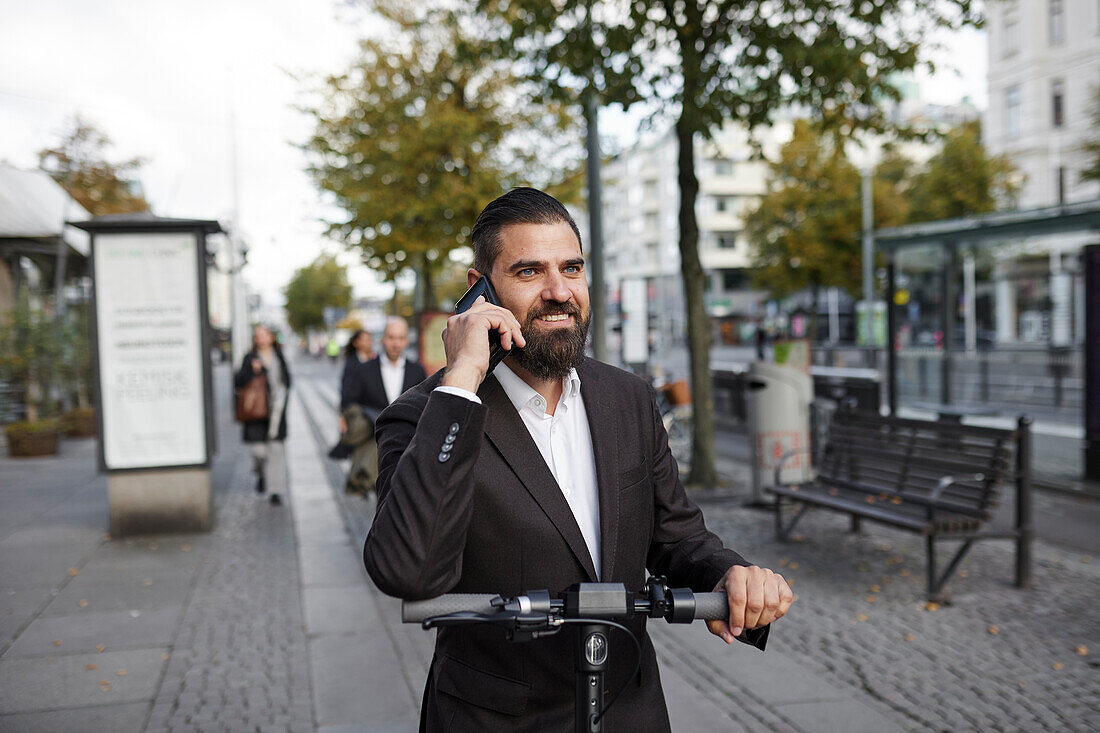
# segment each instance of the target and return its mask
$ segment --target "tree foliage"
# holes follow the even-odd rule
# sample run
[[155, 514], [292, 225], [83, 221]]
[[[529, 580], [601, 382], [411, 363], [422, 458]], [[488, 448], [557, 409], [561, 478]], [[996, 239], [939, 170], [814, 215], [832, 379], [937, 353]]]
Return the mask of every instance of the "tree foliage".
[[328, 307], [347, 308], [351, 305], [352, 289], [348, 281], [346, 269], [332, 255], [322, 255], [309, 265], [296, 271], [284, 290], [286, 301], [285, 309], [289, 326], [296, 333], [303, 336], [311, 329], [317, 330], [325, 328], [324, 309]]
[[[806, 288], [837, 287], [856, 293], [861, 283], [862, 175], [845, 154], [843, 144], [834, 135], [824, 134], [806, 120], [795, 122], [792, 139], [781, 148], [778, 159], [769, 165], [768, 192], [746, 218], [745, 230], [753, 251], [754, 280], [775, 297], [782, 297]], [[898, 225], [905, 220], [907, 206], [902, 192], [909, 162], [895, 153], [887, 153], [871, 178], [875, 228]]]
[[990, 156], [981, 143], [980, 122], [974, 121], [960, 125], [947, 133], [940, 150], [913, 179], [908, 196], [911, 205], [909, 222], [922, 222], [965, 217], [1014, 205], [1019, 189], [1018, 177], [1014, 166], [1006, 156]]
[[691, 483], [714, 485], [713, 406], [709, 356], [711, 333], [702, 293], [703, 271], [698, 249], [698, 226], [694, 212], [698, 188], [694, 157], [694, 141], [732, 120], [753, 126], [769, 122], [775, 110], [795, 105], [808, 109], [843, 133], [857, 127], [879, 129], [887, 124], [879, 102], [900, 97], [893, 80], [921, 62], [920, 50], [930, 31], [978, 21], [972, 0], [791, 0], [779, 3], [762, 0], [559, 0], [553, 4], [539, 0], [473, 0], [485, 17], [496, 20], [498, 47], [528, 65], [531, 79], [543, 79], [547, 93], [565, 96], [598, 90], [605, 102], [648, 102], [672, 116], [679, 145], [680, 231], [681, 272], [686, 298], [694, 417]]
[[1081, 148], [1081, 152], [1085, 157], [1085, 166], [1080, 173], [1081, 181], [1100, 181], [1100, 86], [1094, 92], [1090, 112], [1091, 128]]
[[27, 287], [22, 287], [17, 294], [13, 307], [0, 315], [0, 378], [11, 381], [22, 388], [27, 422], [34, 423], [54, 412], [49, 399], [51, 388], [55, 385], [60, 367], [61, 347], [60, 333], [54, 315], [32, 297]]
[[449, 252], [468, 245], [472, 225], [483, 205], [510, 187], [521, 184], [547, 187], [567, 179], [566, 199], [578, 175], [555, 177], [536, 149], [515, 136], [538, 130], [541, 141], [577, 139], [571, 120], [561, 105], [515, 105], [515, 78], [504, 66], [476, 64], [465, 50], [469, 42], [461, 24], [443, 23], [438, 15], [392, 3], [374, 3], [376, 9], [391, 21], [395, 33], [386, 39], [362, 41], [359, 57], [348, 71], [324, 80], [321, 104], [307, 111], [315, 118], [315, 132], [305, 147], [314, 160], [309, 170], [320, 190], [329, 193], [346, 216], [329, 224], [329, 234], [347, 246], [361, 249], [365, 263], [391, 280], [410, 266], [419, 273], [426, 308], [436, 307], [435, 280], [443, 273]]
[[118, 162], [108, 160], [107, 151], [112, 144], [110, 138], [88, 121], [77, 116], [70, 119], [58, 145], [38, 151], [39, 165], [79, 203], [94, 216], [146, 211], [151, 207], [134, 184], [135, 177], [144, 163], [142, 157]]

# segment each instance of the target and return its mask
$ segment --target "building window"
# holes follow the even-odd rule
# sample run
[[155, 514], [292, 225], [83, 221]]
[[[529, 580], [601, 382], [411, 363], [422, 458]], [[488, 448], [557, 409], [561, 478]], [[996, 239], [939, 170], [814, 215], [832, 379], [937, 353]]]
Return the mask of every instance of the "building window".
[[1006, 89], [1005, 96], [1005, 129], [1006, 137], [1010, 139], [1015, 139], [1020, 137], [1021, 131], [1021, 107], [1020, 90], [1018, 86]]
[[1059, 166], [1056, 171], [1057, 200], [1059, 205], [1062, 205], [1066, 203], [1066, 168], [1063, 166]]
[[1006, 11], [1004, 23], [1003, 46], [1002, 57], [1008, 57], [1017, 53], [1019, 49], [1019, 26], [1018, 19], [1015, 8], [1011, 8]]
[[737, 245], [737, 239], [736, 232], [717, 232], [717, 247], [720, 249], [735, 249]]
[[1064, 85], [1061, 80], [1057, 80], [1052, 83], [1052, 124], [1054, 128], [1059, 128], [1063, 127], [1065, 122], [1064, 101]]
[[735, 197], [727, 196], [720, 196], [715, 199], [716, 212], [732, 212], [734, 209]]
[[1065, 16], [1063, 0], [1049, 0], [1049, 37], [1051, 45], [1057, 45], [1063, 43], [1065, 36]]
[[719, 176], [728, 176], [733, 174], [733, 165], [730, 159], [721, 158], [713, 160], [713, 167], [714, 175]]

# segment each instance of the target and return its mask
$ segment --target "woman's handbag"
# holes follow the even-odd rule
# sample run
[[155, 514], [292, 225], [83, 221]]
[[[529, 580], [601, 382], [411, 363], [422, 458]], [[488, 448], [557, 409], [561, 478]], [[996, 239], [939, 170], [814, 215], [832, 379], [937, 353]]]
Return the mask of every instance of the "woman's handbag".
[[236, 395], [236, 421], [241, 422], [268, 419], [269, 415], [268, 393], [266, 375], [260, 374], [254, 377], [243, 387], [239, 389]]

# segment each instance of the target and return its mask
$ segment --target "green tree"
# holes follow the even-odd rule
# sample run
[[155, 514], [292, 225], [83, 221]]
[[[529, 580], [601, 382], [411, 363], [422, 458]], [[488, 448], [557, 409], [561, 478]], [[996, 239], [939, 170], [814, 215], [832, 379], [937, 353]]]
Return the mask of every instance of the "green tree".
[[1091, 127], [1085, 142], [1081, 145], [1081, 152], [1086, 158], [1086, 167], [1082, 169], [1080, 175], [1082, 181], [1100, 181], [1100, 86], [1094, 92], [1090, 111]]
[[914, 177], [908, 196], [910, 204], [909, 222], [922, 222], [965, 217], [1014, 205], [1019, 189], [1017, 170], [1006, 156], [990, 156], [982, 145], [980, 123], [975, 121], [959, 125], [946, 134], [941, 148]]
[[554, 178], [531, 146], [521, 145], [515, 134], [538, 129], [544, 140], [577, 139], [570, 120], [558, 106], [512, 104], [514, 77], [501, 66], [477, 64], [462, 50], [468, 42], [460, 25], [443, 23], [425, 10], [376, 1], [374, 8], [390, 21], [394, 30], [391, 39], [362, 41], [359, 58], [347, 72], [325, 79], [320, 106], [307, 110], [315, 119], [315, 132], [305, 147], [314, 159], [309, 171], [320, 189], [331, 194], [346, 216], [329, 224], [328, 234], [348, 246], [361, 249], [365, 263], [391, 280], [409, 267], [418, 273], [424, 305], [431, 310], [437, 307], [436, 280], [443, 274], [450, 251], [468, 245], [473, 222], [484, 204], [515, 184], [548, 185], [565, 181], [567, 192], [575, 175]]
[[304, 337], [310, 329], [318, 330], [325, 328], [324, 313], [325, 307], [346, 308], [351, 305], [352, 289], [348, 281], [346, 268], [336, 262], [335, 257], [328, 255], [322, 255], [309, 265], [296, 271], [284, 289], [286, 300], [285, 309], [289, 326], [296, 333]]
[[497, 21], [499, 48], [528, 64], [531, 78], [542, 80], [549, 93], [564, 96], [600, 92], [604, 102], [649, 102], [672, 115], [679, 145], [680, 235], [681, 272], [686, 298], [694, 420], [690, 483], [709, 485], [716, 483], [710, 353], [711, 331], [701, 286], [704, 275], [699, 253], [695, 202], [699, 192], [694, 153], [695, 141], [731, 120], [753, 126], [768, 123], [775, 110], [795, 105], [809, 109], [844, 133], [856, 127], [882, 129], [887, 123], [878, 102], [900, 97], [892, 81], [921, 62], [920, 47], [932, 29], [953, 28], [979, 19], [971, 0], [878, 0], [852, 3], [841, 0], [790, 0], [778, 3], [761, 0], [565, 0], [549, 4], [541, 0], [473, 0], [486, 18]]
[[0, 316], [0, 377], [22, 387], [27, 422], [33, 424], [55, 412], [48, 398], [56, 381], [61, 353], [59, 329], [52, 314], [33, 300], [27, 288], [23, 287], [18, 291], [13, 307]]
[[107, 159], [107, 150], [112, 144], [110, 138], [88, 121], [76, 116], [69, 121], [60, 141], [56, 146], [39, 151], [39, 166], [64, 188], [69, 194], [94, 216], [148, 211], [150, 207], [135, 183], [137, 174], [144, 163], [144, 159], [138, 158], [113, 163]]
[[[745, 230], [753, 252], [755, 282], [777, 298], [808, 288], [813, 291], [815, 303], [820, 287], [839, 287], [856, 294], [861, 284], [862, 175], [849, 160], [837, 136], [823, 133], [808, 121], [800, 120], [795, 123], [791, 140], [781, 148], [778, 159], [769, 166], [768, 192], [745, 220]], [[904, 220], [906, 207], [902, 189], [909, 165], [905, 158], [888, 150], [871, 178], [875, 228], [898, 225]], [[811, 322], [811, 337], [816, 337], [815, 317]]]

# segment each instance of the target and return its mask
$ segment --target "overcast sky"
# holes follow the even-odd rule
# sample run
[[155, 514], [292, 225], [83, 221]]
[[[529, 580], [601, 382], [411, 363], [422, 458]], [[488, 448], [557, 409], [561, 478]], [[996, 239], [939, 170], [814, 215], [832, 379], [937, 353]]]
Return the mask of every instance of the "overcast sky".
[[[79, 112], [112, 137], [116, 158], [147, 157], [140, 179], [157, 215], [232, 220], [234, 211], [231, 116], [236, 118], [240, 225], [251, 247], [247, 277], [269, 302], [281, 302], [280, 290], [295, 269], [338, 247], [323, 238], [319, 197], [303, 170], [303, 156], [293, 145], [306, 139], [311, 129], [308, 119], [290, 107], [302, 99], [304, 85], [289, 74], [321, 74], [341, 71], [354, 56], [357, 38], [372, 33], [371, 24], [361, 12], [327, 0], [0, 0], [0, 160], [25, 168], [37, 166], [37, 151], [56, 142], [67, 118]], [[969, 32], [950, 40], [950, 57], [962, 72], [941, 71], [933, 81], [922, 80], [922, 93], [929, 102], [955, 103], [965, 96], [984, 105], [986, 57], [984, 34]], [[611, 110], [602, 120], [601, 132], [626, 139], [632, 132], [632, 122]], [[362, 267], [352, 276], [358, 295], [383, 293]]]

